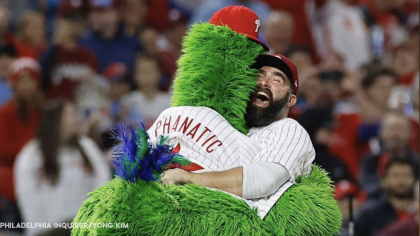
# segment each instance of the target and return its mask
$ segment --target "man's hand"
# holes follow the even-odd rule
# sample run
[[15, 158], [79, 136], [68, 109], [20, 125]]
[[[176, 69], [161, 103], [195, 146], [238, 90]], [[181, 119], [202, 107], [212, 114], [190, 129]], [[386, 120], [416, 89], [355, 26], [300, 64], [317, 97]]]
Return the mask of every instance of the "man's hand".
[[182, 169], [177, 168], [175, 169], [171, 169], [164, 172], [162, 176], [161, 181], [164, 184], [184, 184], [189, 182], [189, 177], [191, 174], [191, 173]]

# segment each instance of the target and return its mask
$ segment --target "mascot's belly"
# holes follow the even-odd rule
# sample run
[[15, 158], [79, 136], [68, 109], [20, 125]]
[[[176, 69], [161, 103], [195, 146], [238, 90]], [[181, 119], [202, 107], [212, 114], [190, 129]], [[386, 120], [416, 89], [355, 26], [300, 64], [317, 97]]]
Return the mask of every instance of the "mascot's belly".
[[219, 171], [233, 168], [242, 165], [250, 164], [259, 151], [259, 147], [250, 139], [235, 129], [218, 113], [211, 109], [206, 107], [197, 107], [183, 106], [181, 107], [173, 107], [162, 112], [148, 132], [151, 142], [154, 143], [161, 136], [168, 136], [170, 145], [174, 147], [174, 151], [178, 152], [183, 156], [192, 162], [202, 166], [205, 170], [212, 171]]
[[[297, 178], [297, 183], [288, 189], [264, 219], [260, 219], [256, 209], [252, 209], [244, 202], [220, 191], [214, 191], [206, 188], [193, 185], [163, 185], [158, 182], [147, 182], [140, 180], [133, 184], [118, 177], [92, 192], [89, 199], [85, 201], [73, 223], [82, 227], [73, 228], [72, 235], [98, 235], [102, 236], [111, 235], [132, 236], [145, 235], [198, 236], [207, 235], [211, 236], [218, 235], [234, 236], [238, 235], [254, 235], [331, 236], [338, 232], [340, 225], [341, 214], [333, 198], [331, 183], [325, 172], [314, 166], [310, 175], [305, 178]], [[113, 227], [94, 227], [94, 223], [113, 223]], [[115, 226], [119, 223], [128, 224], [128, 227]]]

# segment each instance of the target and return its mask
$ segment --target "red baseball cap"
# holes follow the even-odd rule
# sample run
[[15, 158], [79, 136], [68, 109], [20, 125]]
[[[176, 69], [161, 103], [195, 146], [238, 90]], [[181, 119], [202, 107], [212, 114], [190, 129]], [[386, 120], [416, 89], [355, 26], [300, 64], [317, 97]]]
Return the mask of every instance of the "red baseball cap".
[[32, 58], [26, 57], [22, 57], [18, 59], [17, 59], [12, 63], [10, 67], [12, 76], [11, 74], [12, 81], [13, 83], [17, 83], [23, 75], [24, 76], [30, 76], [31, 79], [35, 80], [38, 84], [39, 85], [40, 84], [42, 79], [41, 72], [41, 68], [38, 62]]
[[247, 36], [250, 39], [259, 43], [269, 52], [269, 46], [259, 35], [261, 23], [257, 14], [250, 9], [243, 6], [229, 6], [224, 8], [223, 8], [215, 13], [213, 15], [209, 22], [214, 25], [220, 26], [223, 25], [227, 26], [237, 33]]
[[274, 67], [274, 68], [278, 69], [284, 73], [287, 77], [293, 86], [294, 94], [297, 94], [299, 86], [299, 80], [297, 71], [297, 67], [294, 63], [284, 56], [280, 54], [275, 54], [277, 55], [259, 55], [252, 67], [258, 69], [259, 69], [264, 66]]
[[127, 81], [128, 79], [128, 69], [126, 65], [120, 62], [115, 62], [106, 67], [106, 68], [103, 74], [111, 83], [122, 82]]

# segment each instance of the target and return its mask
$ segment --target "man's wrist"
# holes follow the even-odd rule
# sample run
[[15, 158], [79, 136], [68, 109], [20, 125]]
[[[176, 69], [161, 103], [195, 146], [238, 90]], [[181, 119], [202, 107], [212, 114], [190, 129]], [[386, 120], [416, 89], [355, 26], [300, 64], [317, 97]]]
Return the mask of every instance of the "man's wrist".
[[193, 180], [194, 174], [187, 171], [183, 171], [185, 172], [181, 172], [180, 181], [181, 182], [184, 184], [189, 183], [194, 183]]

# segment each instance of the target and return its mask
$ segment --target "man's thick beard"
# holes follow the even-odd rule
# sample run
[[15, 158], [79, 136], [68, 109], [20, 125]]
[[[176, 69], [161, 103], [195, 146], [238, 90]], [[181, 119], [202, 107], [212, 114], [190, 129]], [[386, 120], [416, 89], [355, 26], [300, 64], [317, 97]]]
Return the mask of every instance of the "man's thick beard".
[[406, 199], [410, 199], [414, 198], [414, 189], [407, 190], [406, 192], [401, 193], [395, 192], [395, 191], [391, 189], [387, 189], [386, 191], [388, 195], [389, 196], [402, 200]]
[[270, 103], [268, 107], [264, 108], [258, 107], [254, 105], [254, 94], [251, 99], [251, 100], [248, 104], [246, 111], [245, 118], [246, 123], [248, 127], [259, 127], [269, 125], [281, 116], [285, 109], [289, 99], [290, 93], [287, 93], [284, 98], [274, 101], [270, 99]]

